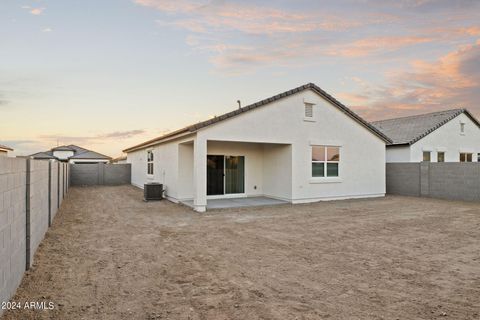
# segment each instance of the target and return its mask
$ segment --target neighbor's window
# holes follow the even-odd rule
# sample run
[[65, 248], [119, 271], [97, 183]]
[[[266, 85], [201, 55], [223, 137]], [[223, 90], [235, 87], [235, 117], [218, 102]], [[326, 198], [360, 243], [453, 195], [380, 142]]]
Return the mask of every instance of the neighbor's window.
[[312, 177], [339, 177], [339, 164], [340, 158], [339, 147], [323, 146], [312, 146]]
[[423, 154], [423, 161], [426, 162], [430, 162], [431, 160], [431, 152], [429, 151], [424, 151]]
[[445, 162], [445, 152], [438, 152], [437, 155], [437, 162]]
[[460, 162], [472, 162], [472, 158], [473, 154], [471, 153], [460, 153]]
[[309, 103], [305, 103], [305, 115], [304, 113], [305, 118], [313, 119], [313, 104]]
[[151, 150], [147, 152], [147, 174], [149, 175], [153, 175], [154, 171], [154, 157], [153, 150], [152, 152]]
[[460, 133], [463, 134], [465, 133], [465, 123], [460, 123]]

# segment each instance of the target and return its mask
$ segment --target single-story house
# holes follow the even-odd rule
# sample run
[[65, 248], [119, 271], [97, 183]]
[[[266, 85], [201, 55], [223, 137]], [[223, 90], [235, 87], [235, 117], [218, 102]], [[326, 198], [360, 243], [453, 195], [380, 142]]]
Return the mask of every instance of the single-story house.
[[68, 162], [72, 164], [78, 163], [89, 164], [104, 163], [108, 163], [112, 158], [97, 152], [93, 151], [74, 145], [68, 145], [66, 146], [60, 146], [53, 148], [49, 151], [41, 152], [36, 153], [29, 156], [30, 158], [35, 159], [56, 160], [64, 162]]
[[4, 145], [1, 145], [0, 143], [0, 156], [8, 156], [8, 152], [12, 152], [13, 150], [13, 149]]
[[375, 127], [382, 132], [393, 141], [387, 145], [386, 158], [386, 163], [399, 162], [420, 162], [424, 161], [433, 162], [476, 162], [480, 160], [480, 124], [476, 118], [466, 109], [456, 109], [418, 115], [384, 120], [372, 122]]
[[275, 96], [145, 142], [126, 149], [128, 163], [132, 164], [132, 184], [142, 188], [145, 183], [154, 182], [163, 183], [166, 189], [166, 197], [174, 202], [190, 203], [197, 212], [205, 212], [209, 199], [216, 199], [263, 196], [295, 203], [304, 203], [325, 200], [385, 196], [385, 145], [391, 141], [381, 132], [317, 86], [311, 83]]

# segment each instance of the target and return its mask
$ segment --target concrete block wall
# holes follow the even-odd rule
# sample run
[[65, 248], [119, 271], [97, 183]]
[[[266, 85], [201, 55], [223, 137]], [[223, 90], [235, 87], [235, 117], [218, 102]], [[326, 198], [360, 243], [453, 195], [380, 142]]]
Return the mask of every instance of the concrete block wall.
[[36, 161], [30, 161], [30, 261], [30, 266], [33, 262], [33, 256], [47, 231], [49, 226], [49, 202], [48, 200], [49, 196], [48, 191], [49, 193], [49, 161], [44, 161], [38, 160]]
[[131, 164], [108, 164], [100, 163], [98, 164], [74, 164], [70, 165], [70, 169], [71, 183], [74, 185], [114, 185], [131, 184]]
[[409, 196], [420, 196], [420, 167], [419, 163], [386, 163], [386, 190], [387, 194], [395, 194]]
[[7, 301], [15, 292], [22, 279], [26, 264], [26, 163], [26, 159], [18, 159], [14, 158], [0, 157], [0, 302]]
[[410, 196], [417, 196], [437, 198], [450, 200], [471, 201], [480, 201], [480, 163], [476, 162], [468, 163], [433, 163], [423, 162], [421, 163], [387, 163], [386, 168], [386, 173], [387, 193]]
[[55, 216], [58, 211], [59, 204], [58, 189], [58, 171], [59, 163], [57, 162], [51, 162], [50, 165], [51, 165], [51, 169], [50, 173], [51, 177], [51, 183], [50, 202], [51, 206], [50, 217], [51, 221], [50, 222], [52, 223]]
[[66, 181], [58, 180], [58, 169], [68, 171], [68, 164], [36, 160], [30, 160], [15, 158], [0, 157], [0, 303], [8, 301], [15, 292], [23, 277], [24, 272], [31, 266], [35, 252], [48, 229], [50, 221], [57, 211], [61, 201], [57, 201], [59, 192], [63, 196], [62, 189], [68, 190], [68, 175], [64, 174]]
[[64, 180], [63, 182], [64, 176], [63, 172], [64, 173], [63, 169], [64, 167], [63, 163], [59, 163], [58, 166], [58, 191], [59, 189], [58, 196], [59, 201], [60, 199], [60, 204], [62, 204], [63, 199], [64, 195], [63, 192], [63, 188]]
[[480, 201], [480, 163], [475, 163], [444, 163], [439, 165], [436, 163], [429, 164], [429, 191], [428, 196], [438, 198], [468, 201]]

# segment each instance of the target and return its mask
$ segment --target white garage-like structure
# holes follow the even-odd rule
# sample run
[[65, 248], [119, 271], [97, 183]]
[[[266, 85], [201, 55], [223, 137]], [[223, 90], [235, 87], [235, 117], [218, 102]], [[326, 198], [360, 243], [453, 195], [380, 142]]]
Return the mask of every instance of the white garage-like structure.
[[325, 200], [385, 196], [385, 144], [391, 141], [378, 130], [314, 84], [308, 84], [225, 114], [179, 130], [124, 150], [127, 155], [127, 162], [132, 164], [132, 184], [142, 188], [145, 183], [154, 182], [162, 183], [166, 188], [166, 197], [171, 201], [191, 204], [196, 211], [202, 212], [207, 209], [209, 201], [215, 199], [265, 197], [296, 203], [304, 203]]

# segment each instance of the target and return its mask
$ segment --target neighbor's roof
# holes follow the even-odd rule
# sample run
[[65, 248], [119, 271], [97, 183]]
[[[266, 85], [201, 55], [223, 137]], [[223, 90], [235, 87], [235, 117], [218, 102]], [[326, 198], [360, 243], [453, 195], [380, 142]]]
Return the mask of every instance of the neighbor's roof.
[[193, 133], [203, 128], [217, 123], [230, 118], [276, 101], [281, 99], [306, 90], [311, 90], [315, 92], [331, 103], [341, 111], [353, 119], [379, 137], [388, 143], [391, 140], [380, 131], [355, 113], [319, 87], [312, 83], [307, 84], [252, 104], [235, 110], [217, 117], [201, 122], [183, 128], [145, 142], [123, 150], [123, 152], [130, 152], [147, 147], [160, 143], [169, 138], [171, 138], [181, 134]]
[[[52, 149], [50, 150], [53, 151], [75, 151], [75, 149], [70, 146], [65, 146], [65, 145], [63, 146], [59, 146]], [[81, 147], [76, 147], [79, 148]]]
[[13, 149], [4, 145], [1, 145], [0, 143], [0, 150], [11, 151], [13, 151]]
[[480, 127], [480, 123], [465, 109], [454, 109], [437, 112], [398, 118], [384, 120], [372, 122], [372, 124], [376, 127], [392, 140], [391, 145], [397, 145], [412, 144], [416, 142], [445, 124], [459, 115], [464, 113], [474, 122]]
[[127, 160], [127, 156], [120, 156], [111, 160], [113, 161], [111, 162], [115, 162]]
[[54, 151], [73, 151], [75, 154], [67, 159], [104, 159], [108, 160], [112, 158], [94, 151], [93, 151], [74, 145], [69, 145], [67, 146], [55, 147], [49, 151], [41, 152], [33, 154], [30, 157], [37, 159], [57, 159], [53, 154]]

